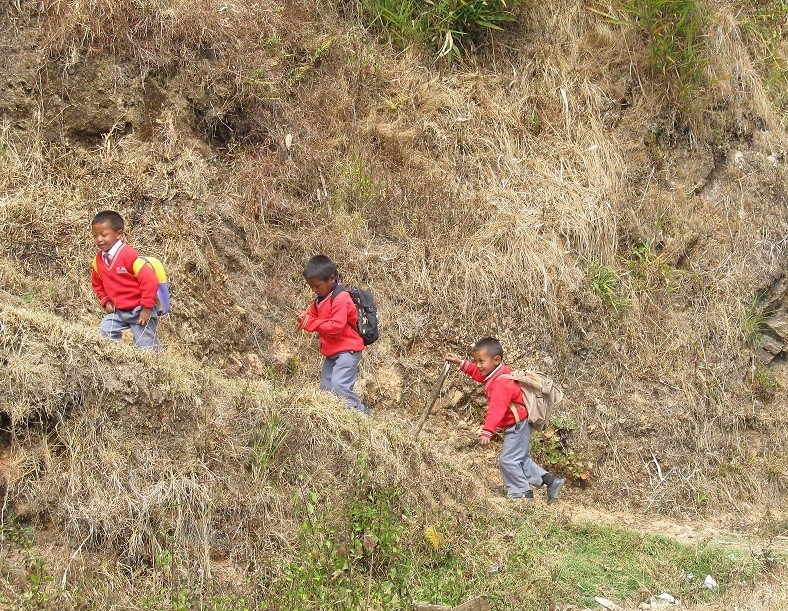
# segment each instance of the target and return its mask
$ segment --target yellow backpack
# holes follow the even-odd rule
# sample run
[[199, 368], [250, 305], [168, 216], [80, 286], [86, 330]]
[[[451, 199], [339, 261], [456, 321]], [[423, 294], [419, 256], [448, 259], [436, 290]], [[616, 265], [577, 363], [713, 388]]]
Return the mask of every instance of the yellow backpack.
[[[161, 316], [168, 314], [170, 311], [170, 296], [167, 275], [163, 264], [159, 259], [149, 256], [139, 256], [134, 262], [132, 266], [132, 272], [136, 278], [141, 270], [147, 263], [154, 271], [159, 283], [157, 292], [156, 305], [157, 313]], [[92, 262], [92, 267], [96, 274], [100, 276], [97, 253]]]

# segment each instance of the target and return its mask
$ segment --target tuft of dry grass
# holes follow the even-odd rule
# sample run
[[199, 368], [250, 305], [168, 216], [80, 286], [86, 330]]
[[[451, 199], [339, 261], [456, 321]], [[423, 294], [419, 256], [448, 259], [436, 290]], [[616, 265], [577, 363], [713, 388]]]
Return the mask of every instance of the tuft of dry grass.
[[[0, 162], [0, 238], [7, 247], [0, 270], [13, 296], [84, 326], [95, 326], [99, 315], [85, 278], [92, 249], [85, 229], [94, 210], [115, 206], [130, 220], [132, 241], [142, 250], [163, 256], [172, 274], [175, 312], [164, 328], [169, 354], [189, 356], [251, 379], [273, 370], [295, 385], [312, 383], [318, 358], [313, 343], [292, 331], [292, 309], [309, 299], [299, 272], [304, 260], [319, 251], [335, 257], [348, 283], [372, 287], [380, 304], [385, 337], [365, 355], [366, 377], [378, 400], [408, 413], [421, 404], [428, 378], [422, 370], [448, 348], [464, 348], [481, 335], [498, 334], [514, 361], [548, 356], [572, 399], [565, 407], [576, 420], [598, 428], [580, 433], [578, 441], [594, 458], [601, 503], [607, 487], [627, 477], [627, 499], [658, 511], [694, 510], [705, 489], [716, 503], [736, 506], [730, 499], [783, 498], [781, 478], [758, 476], [785, 459], [776, 443], [786, 438], [779, 397], [751, 432], [739, 406], [753, 403], [740, 383], [750, 357], [737, 321], [759, 287], [784, 266], [784, 134], [771, 112], [735, 15], [714, 4], [713, 35], [715, 53], [707, 100], [691, 117], [678, 117], [661, 84], [647, 77], [645, 51], [631, 29], [617, 27], [575, 0], [524, 7], [521, 30], [502, 37], [489, 53], [443, 71], [412, 49], [395, 56], [337, 17], [330, 5], [234, 3], [237, 13], [212, 5], [132, 4], [126, 13], [111, 3], [58, 3], [39, 17], [49, 38], [26, 32], [41, 49], [38, 67], [49, 76], [36, 92], [49, 101], [31, 132], [4, 126]], [[52, 92], [80, 86], [97, 59], [96, 81], [136, 103], [112, 116], [104, 132], [85, 138], [57, 118], [59, 111], [93, 116], [105, 97], [59, 105]], [[629, 306], [620, 314], [610, 311], [586, 277], [589, 260], [617, 271]], [[676, 485], [653, 488], [651, 453], [663, 464], [688, 466], [673, 473]], [[634, 252], [644, 242], [656, 248], [644, 264]], [[188, 474], [167, 480], [188, 496]], [[394, 371], [392, 386], [373, 379], [377, 370]], [[30, 394], [23, 411], [41, 408]], [[763, 455], [747, 450], [756, 436]], [[49, 284], [55, 271], [70, 281]], [[139, 549], [151, 550], [151, 529]]]
[[430, 481], [417, 489], [408, 487], [403, 501], [426, 508], [452, 500], [444, 491], [465, 489], [458, 479], [440, 469], [431, 454], [394, 429], [378, 426], [350, 412], [340, 402], [313, 389], [291, 390], [259, 382], [233, 382], [182, 357], [142, 354], [131, 347], [97, 338], [79, 325], [69, 325], [50, 315], [5, 305], [0, 313], [4, 369], [0, 408], [12, 436], [11, 457], [17, 476], [7, 483], [5, 506], [56, 526], [75, 549], [109, 551], [128, 563], [151, 563], [164, 551], [210, 571], [218, 537], [229, 541], [238, 557], [255, 558], [292, 544], [298, 519], [290, 502], [291, 496], [319, 490], [322, 504], [336, 512], [357, 480], [360, 454], [368, 457], [367, 476], [380, 487], [401, 487], [405, 481]]

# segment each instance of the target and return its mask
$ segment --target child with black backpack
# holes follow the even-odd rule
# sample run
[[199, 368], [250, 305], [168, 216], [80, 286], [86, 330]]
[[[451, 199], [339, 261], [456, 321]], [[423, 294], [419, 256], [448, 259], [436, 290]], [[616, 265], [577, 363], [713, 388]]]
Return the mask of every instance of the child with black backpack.
[[545, 485], [547, 489], [547, 503], [552, 504], [558, 501], [564, 480], [549, 473], [532, 460], [529, 449], [532, 426], [528, 419], [528, 413], [522, 389], [515, 381], [507, 377], [511, 370], [503, 361], [503, 350], [499, 340], [487, 336], [475, 343], [472, 352], [473, 360], [465, 360], [453, 353], [447, 353], [444, 360], [459, 366], [460, 370], [478, 382], [483, 383], [488, 403], [487, 413], [480, 435], [480, 444], [487, 445], [498, 428], [503, 430], [503, 445], [499, 461], [499, 468], [507, 493], [507, 498], [533, 502], [534, 497], [531, 485], [539, 488]]
[[325, 356], [320, 376], [320, 388], [344, 397], [349, 407], [368, 415], [372, 415], [371, 410], [361, 402], [354, 388], [358, 373], [358, 368], [365, 342], [358, 330], [358, 313], [356, 305], [348, 292], [339, 282], [339, 275], [335, 263], [326, 255], [315, 255], [308, 260], [302, 273], [307, 283], [317, 296], [308, 308], [299, 314], [298, 329], [316, 333], [320, 340], [321, 355]]

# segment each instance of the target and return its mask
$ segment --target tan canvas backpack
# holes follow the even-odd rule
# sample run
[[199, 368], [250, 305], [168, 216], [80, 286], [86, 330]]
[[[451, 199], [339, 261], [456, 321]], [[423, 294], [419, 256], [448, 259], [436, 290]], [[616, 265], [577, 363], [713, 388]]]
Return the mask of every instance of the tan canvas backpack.
[[[516, 381], [522, 389], [528, 412], [528, 420], [536, 431], [542, 431], [549, 425], [554, 407], [563, 399], [564, 392], [552, 379], [543, 372], [528, 370], [515, 370], [508, 374], [503, 374], [499, 377]], [[514, 415], [516, 423], [520, 421], [516, 407], [513, 403], [510, 407]]]

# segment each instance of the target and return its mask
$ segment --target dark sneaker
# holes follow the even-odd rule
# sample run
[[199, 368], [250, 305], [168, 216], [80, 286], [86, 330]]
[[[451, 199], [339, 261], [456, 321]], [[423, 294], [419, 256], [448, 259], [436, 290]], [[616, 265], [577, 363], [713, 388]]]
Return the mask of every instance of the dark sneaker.
[[507, 493], [506, 498], [512, 500], [519, 500], [527, 502], [534, 502], [534, 495], [532, 490], [529, 490], [521, 493]]
[[565, 482], [565, 479], [556, 477], [554, 477], [553, 481], [547, 488], [547, 504], [550, 505], [558, 502], [559, 498], [560, 491], [563, 486]]

